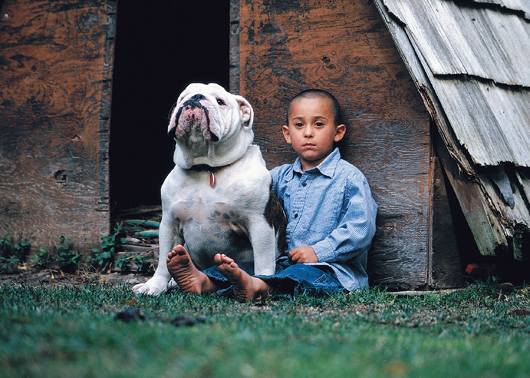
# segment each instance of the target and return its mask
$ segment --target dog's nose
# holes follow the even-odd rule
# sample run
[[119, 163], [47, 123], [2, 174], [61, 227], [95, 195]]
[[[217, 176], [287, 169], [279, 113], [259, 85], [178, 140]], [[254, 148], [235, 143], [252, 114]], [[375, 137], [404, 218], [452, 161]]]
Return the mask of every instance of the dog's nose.
[[197, 94], [190, 98], [190, 101], [197, 101], [197, 102], [202, 100], [206, 98], [201, 94]]

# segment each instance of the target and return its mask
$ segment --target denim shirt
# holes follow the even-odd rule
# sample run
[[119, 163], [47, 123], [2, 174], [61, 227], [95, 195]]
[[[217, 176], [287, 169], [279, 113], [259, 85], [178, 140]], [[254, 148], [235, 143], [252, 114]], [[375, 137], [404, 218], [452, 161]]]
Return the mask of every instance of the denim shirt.
[[361, 171], [341, 158], [339, 150], [337, 148], [318, 166], [303, 172], [299, 158], [293, 163], [274, 168], [271, 172], [273, 179], [273, 191], [282, 200], [288, 220], [287, 233], [288, 251], [301, 246], [309, 246], [313, 248], [319, 261], [310, 265], [331, 267], [339, 282], [349, 291], [360, 289], [368, 286], [368, 276], [366, 272], [367, 256], [376, 227], [375, 225], [377, 206], [372, 197], [369, 185]]

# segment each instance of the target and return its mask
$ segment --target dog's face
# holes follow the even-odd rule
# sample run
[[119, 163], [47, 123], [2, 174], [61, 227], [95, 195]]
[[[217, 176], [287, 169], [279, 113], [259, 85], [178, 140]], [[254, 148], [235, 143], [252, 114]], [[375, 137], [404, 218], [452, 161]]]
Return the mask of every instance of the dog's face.
[[179, 97], [170, 119], [168, 134], [176, 139], [176, 147], [174, 157], [174, 162], [182, 168], [187, 169], [195, 165], [205, 164], [212, 167], [217, 167], [230, 164], [242, 157], [253, 140], [252, 124], [253, 120], [253, 110], [249, 102], [241, 96], [230, 94], [217, 84], [190, 84]]

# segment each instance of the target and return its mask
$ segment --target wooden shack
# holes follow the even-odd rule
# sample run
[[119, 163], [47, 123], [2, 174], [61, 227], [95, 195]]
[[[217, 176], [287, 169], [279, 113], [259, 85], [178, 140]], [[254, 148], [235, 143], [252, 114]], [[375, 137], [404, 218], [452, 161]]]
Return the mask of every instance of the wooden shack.
[[[371, 283], [406, 289], [455, 287], [462, 284], [462, 239], [473, 242], [463, 249], [478, 249], [484, 255], [512, 249], [520, 258], [528, 248], [528, 172], [522, 143], [505, 143], [506, 151], [517, 145], [517, 161], [504, 153], [502, 160], [477, 159], [475, 139], [465, 139], [455, 122], [466, 109], [466, 126], [482, 109], [479, 105], [457, 107], [447, 102], [449, 84], [485, 81], [462, 72], [448, 80], [449, 71], [429, 72], [428, 46], [443, 47], [448, 40], [424, 23], [435, 18], [436, 10], [455, 6], [452, 15], [444, 13], [443, 20], [463, 24], [458, 15], [487, 10], [523, 21], [522, 31], [529, 26], [524, 10], [498, 5], [459, 5], [451, 1], [430, 0], [421, 6], [412, 1], [397, 2], [388, 0], [280, 1], [230, 1], [229, 47], [226, 79], [231, 91], [245, 96], [255, 107], [255, 142], [260, 146], [269, 168], [294, 161], [295, 155], [280, 135], [288, 103], [297, 92], [309, 88], [329, 89], [340, 101], [348, 131], [340, 146], [343, 157], [365, 172], [379, 207], [377, 230], [369, 260]], [[108, 182], [119, 173], [109, 171], [109, 152], [112, 82], [122, 71], [113, 71], [116, 39], [117, 0], [93, 1], [6, 0], [0, 3], [0, 148], [0, 232], [27, 233], [34, 246], [51, 244], [64, 233], [80, 246], [91, 247], [109, 230], [112, 209]], [[512, 90], [519, 105], [526, 103], [526, 82], [500, 83], [501, 90]], [[150, 147], [168, 155], [161, 165], [170, 170], [170, 147], [168, 141], [140, 150], [134, 146], [134, 153], [151, 157]], [[163, 0], [156, 8], [170, 18], [183, 10]], [[204, 70], [203, 80], [186, 69], [179, 80], [213, 81], [210, 70]], [[150, 186], [158, 188], [168, 171], [153, 171]], [[166, 111], [182, 88], [172, 88]], [[145, 124], [130, 126], [124, 134], [138, 132]], [[415, 5], [425, 12], [422, 17], [414, 17]], [[145, 11], [144, 17], [156, 24], [156, 16]], [[188, 30], [188, 37], [196, 40], [196, 30]], [[432, 30], [428, 39], [417, 30]], [[166, 56], [180, 58], [170, 48]], [[165, 127], [160, 126], [160, 138], [165, 138]], [[171, 87], [170, 80], [155, 85]], [[190, 53], [190, 64], [198, 64]]]

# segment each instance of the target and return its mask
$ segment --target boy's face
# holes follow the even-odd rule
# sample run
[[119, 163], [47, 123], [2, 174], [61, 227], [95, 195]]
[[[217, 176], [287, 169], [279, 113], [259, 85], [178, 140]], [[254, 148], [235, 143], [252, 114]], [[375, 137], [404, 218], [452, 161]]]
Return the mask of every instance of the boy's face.
[[332, 110], [331, 100], [320, 97], [309, 97], [307, 98], [298, 98], [291, 103], [290, 110], [288, 117], [289, 125], [284, 125], [282, 129], [285, 140], [290, 144], [298, 155], [301, 162], [303, 171], [316, 167], [334, 150], [334, 143], [340, 141], [344, 136], [346, 129], [345, 125], [335, 125], [335, 115]]

